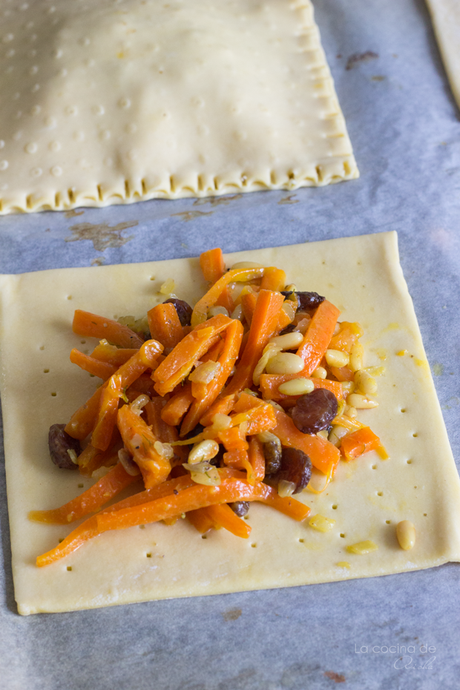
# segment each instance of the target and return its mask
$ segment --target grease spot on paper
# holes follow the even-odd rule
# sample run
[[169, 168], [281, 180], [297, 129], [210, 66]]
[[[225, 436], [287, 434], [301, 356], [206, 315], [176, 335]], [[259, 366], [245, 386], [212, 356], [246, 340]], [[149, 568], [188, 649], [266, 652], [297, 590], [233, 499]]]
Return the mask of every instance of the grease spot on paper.
[[197, 211], [189, 211], [185, 212], [182, 212], [174, 214], [171, 215], [181, 217], [182, 221], [188, 222], [193, 220], [199, 217], [204, 216], [210, 215], [214, 212], [212, 211], [207, 212]]
[[114, 248], [122, 246], [134, 238], [134, 234], [128, 237], [122, 237], [122, 232], [127, 229], [138, 225], [138, 221], [131, 221], [120, 223], [112, 227], [105, 223], [94, 225], [90, 223], [79, 223], [69, 228], [73, 236], [65, 239], [66, 242], [73, 242], [81, 240], [91, 240], [96, 251], [103, 251], [108, 248]]
[[233, 621], [238, 619], [242, 614], [242, 610], [239, 608], [232, 608], [222, 613], [222, 615], [225, 621]]

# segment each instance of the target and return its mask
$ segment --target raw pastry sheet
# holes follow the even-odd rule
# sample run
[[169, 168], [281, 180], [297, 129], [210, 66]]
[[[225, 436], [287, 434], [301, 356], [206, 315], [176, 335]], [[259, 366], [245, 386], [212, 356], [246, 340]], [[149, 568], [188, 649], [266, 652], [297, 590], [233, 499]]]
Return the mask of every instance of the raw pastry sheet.
[[[458, 110], [454, 102], [424, 0], [315, 0], [315, 15], [362, 176], [350, 184], [195, 200], [159, 201], [57, 213], [10, 214], [0, 217], [0, 273], [21, 273], [52, 268], [115, 264], [194, 256], [219, 242], [225, 252], [397, 230], [402, 268], [414, 305], [454, 455], [460, 457], [458, 345], [460, 341], [460, 241], [458, 232], [460, 213], [460, 159]], [[297, 587], [167, 600], [54, 615], [18, 616], [13, 590], [5, 478], [0, 472], [0, 516], [4, 567], [0, 571], [0, 678], [4, 689], [61, 690], [64, 682], [76, 690], [123, 690], [127, 688], [165, 690], [328, 690], [335, 686], [349, 689], [400, 687], [421, 690], [458, 689], [460, 625], [459, 568], [457, 563], [402, 574]], [[351, 56], [371, 55], [347, 68]]]
[[[428, 567], [460, 558], [460, 485], [411, 302], [400, 267], [395, 232], [366, 236], [229, 255], [228, 265], [243, 259], [286, 268], [289, 280], [300, 289], [317, 290], [341, 309], [340, 320], [359, 321], [365, 330], [366, 366], [384, 365], [385, 373], [379, 380], [379, 409], [361, 412], [361, 417], [381, 438], [391, 458], [383, 462], [374, 452], [355, 462], [341, 464], [333, 482], [321, 496], [304, 490], [299, 499], [311, 506], [312, 512], [335, 520], [334, 528], [327, 535], [256, 504], [251, 506], [248, 522], [253, 529], [248, 541], [220, 530], [203, 538], [188, 522], [180, 521], [173, 526], [155, 524], [104, 534], [62, 561], [40, 569], [33, 564], [36, 556], [50, 549], [73, 528], [32, 523], [26, 518], [29, 510], [59, 507], [80, 492], [91, 481], [53, 467], [47, 451], [47, 430], [52, 423], [64, 423], [95, 389], [95, 380], [69, 363], [69, 348], [91, 349], [91, 344], [70, 332], [73, 310], [78, 307], [113, 318], [129, 312], [140, 318], [160, 298], [158, 287], [173, 276], [176, 295], [194, 304], [206, 288], [196, 259], [84, 269], [68, 269], [0, 277], [2, 299], [0, 328], [2, 391], [8, 495], [16, 598], [20, 614], [80, 609], [157, 599], [280, 587], [386, 574]], [[405, 519], [414, 522], [418, 537], [413, 551], [400, 549], [395, 536], [396, 523]], [[345, 547], [371, 538], [379, 549], [367, 555], [350, 555]], [[28, 338], [31, 320], [37, 315], [34, 339]]]
[[460, 108], [460, 4], [455, 0], [427, 0], [428, 7], [430, 11], [439, 48], [442, 56], [453, 94]]
[[0, 42], [0, 213], [129, 203], [145, 199], [212, 196], [234, 192], [319, 186], [359, 176], [315, 21], [310, 0], [219, 0], [175, 0], [170, 5], [156, 0], [100, 0], [96, 3], [39, 0], [22, 4], [1, 0], [2, 21]]

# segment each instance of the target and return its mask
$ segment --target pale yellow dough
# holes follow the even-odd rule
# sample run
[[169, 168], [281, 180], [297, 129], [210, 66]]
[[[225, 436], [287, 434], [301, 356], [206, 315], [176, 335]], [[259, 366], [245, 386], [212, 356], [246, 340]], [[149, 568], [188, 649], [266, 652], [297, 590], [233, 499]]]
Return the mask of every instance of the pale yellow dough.
[[0, 0], [0, 213], [22, 212], [127, 203], [154, 198], [197, 197], [269, 189], [295, 189], [302, 186], [323, 185], [359, 176], [309, 0], [174, 0], [168, 4], [157, 0], [100, 0], [88, 3], [77, 0], [35, 0], [28, 2]]
[[432, 19], [438, 44], [453, 94], [460, 109], [460, 3], [456, 0], [426, 0]]
[[[204, 539], [183, 519], [173, 526], [157, 524], [104, 534], [59, 563], [38, 570], [34, 558], [52, 547], [73, 528], [29, 522], [27, 511], [57, 507], [78, 494], [92, 482], [53, 466], [47, 453], [47, 431], [50, 424], [67, 420], [98, 383], [69, 362], [70, 347], [90, 350], [94, 344], [72, 334], [70, 327], [75, 307], [110, 316], [129, 314], [140, 316], [163, 297], [156, 292], [166, 279], [174, 277], [177, 295], [194, 303], [205, 289], [197, 259], [93, 268], [66, 269], [0, 277], [0, 324], [2, 404], [4, 417], [7, 484], [16, 600], [21, 614], [74, 610], [148, 600], [297, 585], [386, 574], [429, 567], [460, 559], [460, 485], [411, 301], [399, 264], [396, 233], [381, 234], [240, 253], [227, 257], [228, 265], [243, 258], [285, 268], [290, 282], [303, 289], [319, 291], [342, 310], [341, 320], [360, 321], [365, 331], [366, 365], [384, 365], [387, 371], [379, 380], [379, 408], [362, 412], [360, 416], [382, 438], [391, 459], [382, 462], [374, 452], [348, 464], [342, 463], [328, 491], [318, 496], [306, 491], [299, 498], [312, 507], [312, 514], [336, 520], [331, 530], [324, 534], [304, 523], [297, 523], [267, 507], [253, 504], [248, 515], [252, 531], [249, 540], [240, 539], [221, 529]], [[417, 536], [413, 550], [403, 551], [398, 545], [395, 528], [402, 519], [414, 523]], [[345, 547], [367, 540], [373, 541], [379, 549], [365, 555], [350, 554]]]

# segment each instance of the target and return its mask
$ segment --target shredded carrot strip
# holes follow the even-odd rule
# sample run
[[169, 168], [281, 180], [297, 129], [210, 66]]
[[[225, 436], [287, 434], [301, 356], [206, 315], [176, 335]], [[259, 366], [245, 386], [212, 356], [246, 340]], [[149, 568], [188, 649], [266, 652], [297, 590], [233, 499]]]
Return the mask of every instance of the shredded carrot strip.
[[102, 379], [105, 381], [116, 372], [117, 367], [107, 362], [104, 362], [85, 354], [74, 348], [70, 352], [70, 361], [89, 373]]
[[59, 508], [51, 510], [31, 511], [28, 516], [31, 520], [48, 523], [59, 524], [67, 524], [98, 510], [111, 499], [132, 483], [139, 480], [139, 476], [133, 476], [127, 473], [121, 464], [117, 464], [104, 476], [82, 494]]
[[173, 426], [178, 426], [194, 400], [191, 389], [191, 383], [184, 384], [177, 392], [176, 391], [166, 403], [161, 412], [162, 419], [167, 423]]
[[310, 322], [303, 341], [296, 353], [303, 358], [305, 363], [304, 373], [308, 376], [318, 367], [327, 349], [333, 333], [340, 311], [331, 303], [325, 299], [317, 308]]
[[224, 274], [226, 269], [221, 248], [215, 248], [202, 253], [200, 256], [200, 266], [205, 280], [214, 283], [220, 279]]
[[380, 438], [368, 427], [363, 427], [351, 433], [341, 439], [341, 451], [345, 460], [350, 461], [348, 460], [354, 459], [372, 450], [377, 450], [383, 459], [389, 458], [382, 444]]
[[192, 313], [191, 322], [192, 326], [194, 327], [206, 320], [208, 310], [217, 303], [216, 302], [227, 285], [232, 282], [243, 282], [262, 277], [265, 269], [263, 268], [251, 268], [247, 269], [234, 269], [230, 270], [224, 274], [196, 304]]
[[238, 392], [252, 385], [252, 377], [254, 369], [265, 347], [277, 328], [279, 314], [284, 298], [280, 293], [264, 290], [259, 291], [246, 346], [237, 366], [236, 372], [225, 391], [226, 395]]
[[275, 409], [275, 414], [277, 421], [277, 426], [273, 429], [273, 433], [278, 436], [283, 446], [296, 448], [301, 450], [309, 456], [314, 467], [325, 474], [330, 470], [331, 466], [336, 467], [340, 459], [340, 452], [334, 445], [322, 437], [315, 435], [304, 434], [298, 430], [291, 418], [284, 412]]
[[106, 339], [110, 342], [122, 348], [140, 348], [144, 341], [141, 337], [125, 325], [120, 324], [116, 321], [81, 310], [76, 310], [74, 316], [72, 328], [74, 333], [81, 336], [92, 337], [96, 337], [100, 339]]
[[183, 329], [176, 309], [173, 303], [163, 303], [157, 305], [148, 311], [147, 315], [151, 337], [161, 343], [167, 351], [175, 347], [181, 340], [183, 336]]

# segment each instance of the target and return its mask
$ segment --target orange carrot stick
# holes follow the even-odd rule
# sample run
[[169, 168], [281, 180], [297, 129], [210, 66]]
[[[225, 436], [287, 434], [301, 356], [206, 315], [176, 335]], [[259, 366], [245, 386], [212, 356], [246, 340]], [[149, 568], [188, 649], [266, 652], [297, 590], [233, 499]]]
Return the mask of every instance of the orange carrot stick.
[[265, 476], [265, 458], [262, 443], [254, 436], [249, 440], [248, 458], [253, 470], [253, 474], [255, 481], [262, 481]]
[[153, 373], [152, 377], [155, 382], [155, 390], [162, 396], [171, 391], [186, 378], [199, 358], [213, 346], [220, 337], [220, 333], [232, 323], [231, 319], [221, 313], [198, 326], [180, 341]]
[[280, 293], [264, 290], [260, 290], [252, 320], [248, 338], [243, 354], [239, 360], [235, 374], [225, 391], [226, 395], [238, 392], [252, 385], [252, 377], [254, 369], [262, 354], [264, 348], [276, 329], [278, 322], [278, 317], [284, 298]]
[[174, 426], [178, 426], [194, 400], [191, 390], [191, 385], [189, 382], [184, 385], [176, 392], [172, 396], [166, 403], [161, 412], [162, 419], [168, 424]]
[[[97, 528], [96, 516], [92, 516], [71, 532], [62, 542], [52, 549], [37, 558], [36, 564], [39, 568], [50, 564], [72, 553], [89, 540], [101, 534]], [[189, 474], [165, 482], [150, 489], [140, 492], [117, 503], [105, 509], [101, 512], [111, 512], [117, 510], [140, 505], [144, 503], [170, 494], [175, 491], [180, 491], [185, 488], [195, 485]], [[228, 474], [232, 470], [226, 470]]]
[[261, 284], [261, 289], [265, 289], [269, 290], [278, 291], [284, 290], [286, 283], [286, 275], [284, 270], [274, 267], [266, 267], [264, 274]]
[[101, 398], [101, 403], [97, 421], [91, 436], [91, 445], [94, 447], [104, 451], [109, 447], [116, 424], [119, 403], [123, 392], [123, 388], [121, 376], [114, 374], [108, 381], [108, 383], [103, 392]]
[[120, 436], [117, 429], [115, 429], [108, 449], [104, 451], [96, 448], [89, 443], [83, 451], [78, 457], [78, 465], [80, 473], [84, 476], [91, 477], [96, 470], [104, 466], [109, 467], [116, 465], [118, 461], [118, 452], [123, 446]]
[[347, 381], [353, 381], [354, 377], [354, 374], [348, 366], [345, 366], [340, 368], [332, 366], [329, 366], [330, 373], [337, 378], [338, 382]]
[[116, 372], [117, 367], [109, 363], [100, 361], [79, 351], [73, 347], [70, 354], [70, 361], [89, 373], [102, 379], [105, 381]]
[[130, 359], [136, 352], [138, 348], [119, 348], [110, 344], [105, 340], [101, 340], [91, 353], [91, 357], [100, 361], [119, 367]]
[[72, 327], [74, 333], [81, 336], [94, 337], [101, 339], [106, 339], [110, 342], [122, 348], [138, 348], [143, 344], [144, 340], [127, 326], [118, 323], [117, 321], [103, 317], [81, 310], [76, 310], [74, 316]]
[[345, 460], [349, 461], [358, 457], [372, 450], [376, 450], [383, 459], [389, 458], [383, 446], [379, 437], [368, 427], [363, 427], [342, 438], [341, 443], [341, 451]]
[[[155, 362], [163, 350], [163, 346], [155, 340], [150, 340], [143, 343], [140, 349], [124, 364], [115, 373], [121, 377], [122, 384], [122, 388], [129, 388], [147, 369], [155, 366]], [[94, 427], [96, 423], [100, 406], [101, 397], [108, 384], [107, 380], [93, 395], [90, 399], [75, 412], [66, 426], [65, 430], [70, 436], [81, 440], [87, 437]]]
[[260, 501], [265, 502], [279, 510], [282, 508], [284, 513], [288, 514], [296, 520], [301, 521], [307, 517], [310, 511], [308, 507], [292, 498], [280, 498], [276, 491], [262, 482], [258, 482], [253, 486], [240, 479], [230, 478], [223, 480], [219, 486], [196, 485], [180, 492], [176, 495], [170, 495], [135, 507], [109, 512], [100, 513], [97, 517], [97, 527], [101, 532], [111, 529], [123, 529], [133, 526], [150, 523], [203, 507], [220, 503], [228, 503], [238, 501]]
[[202, 253], [199, 260], [201, 269], [205, 280], [214, 283], [224, 275], [226, 269], [221, 248], [215, 248]]
[[95, 484], [77, 497], [59, 508], [51, 510], [41, 510], [29, 512], [28, 516], [31, 520], [40, 522], [56, 524], [67, 524], [98, 510], [106, 503], [121, 492], [121, 491], [132, 483], [139, 480], [140, 476], [133, 476], [127, 473], [121, 464], [117, 464], [104, 476], [98, 480]]
[[227, 309], [228, 313], [231, 315], [235, 307], [235, 306], [229, 286], [226, 286], [219, 297], [217, 298], [216, 302], [216, 306], [221, 306]]
[[325, 299], [317, 308], [310, 322], [302, 343], [296, 353], [304, 360], [305, 364], [304, 373], [308, 376], [318, 367], [327, 349], [333, 333], [340, 311], [331, 303]]
[[125, 405], [118, 410], [117, 425], [125, 445], [140, 469], [144, 480], [145, 487], [148, 489], [160, 483], [165, 481], [171, 470], [171, 464], [168, 458], [159, 452], [155, 446], [159, 440], [140, 416], [133, 412], [130, 405]]
[[275, 409], [275, 414], [277, 421], [277, 426], [273, 429], [273, 433], [280, 439], [282, 446], [291, 447], [299, 449], [306, 453], [309, 457], [314, 467], [325, 474], [329, 472], [332, 467], [336, 467], [340, 459], [340, 452], [334, 445], [325, 439], [316, 435], [304, 434], [298, 430], [291, 418], [284, 412]]
[[157, 305], [148, 311], [147, 315], [151, 337], [159, 341], [164, 347], [168, 351], [176, 346], [180, 341], [184, 335], [182, 326], [174, 304], [170, 303], [163, 303]]
[[229, 505], [224, 503], [222, 504], [212, 505], [202, 510], [205, 510], [217, 529], [221, 527], [229, 531], [236, 536], [243, 538], [249, 538], [251, 531], [251, 527], [243, 520], [236, 515]]
[[213, 417], [217, 414], [223, 414], [227, 415], [231, 412], [234, 405], [236, 396], [234, 394], [217, 398], [216, 400], [202, 417], [199, 421], [204, 426], [209, 426], [213, 424]]
[[241, 296], [241, 305], [246, 322], [250, 327], [252, 320], [257, 300], [258, 295], [259, 294], [253, 291], [243, 293]]
[[238, 356], [243, 334], [243, 327], [240, 321], [236, 320], [232, 320], [225, 333], [225, 340], [223, 348], [217, 360], [220, 369], [213, 380], [206, 387], [206, 394], [200, 399], [194, 399], [190, 408], [186, 415], [181, 427], [181, 435], [183, 436], [189, 433], [198, 423], [200, 419], [210, 407], [220, 393], [228, 379]]
[[208, 512], [208, 508], [202, 508], [195, 510], [189, 511], [186, 515], [187, 520], [191, 523], [200, 534], [204, 534], [211, 529], [218, 529], [216, 526], [215, 520], [213, 520]]
[[233, 269], [226, 272], [196, 304], [192, 313], [191, 322], [192, 326], [194, 327], [206, 320], [208, 311], [216, 302], [227, 285], [232, 282], [244, 282], [263, 277], [265, 268], [250, 268], [248, 269]]

